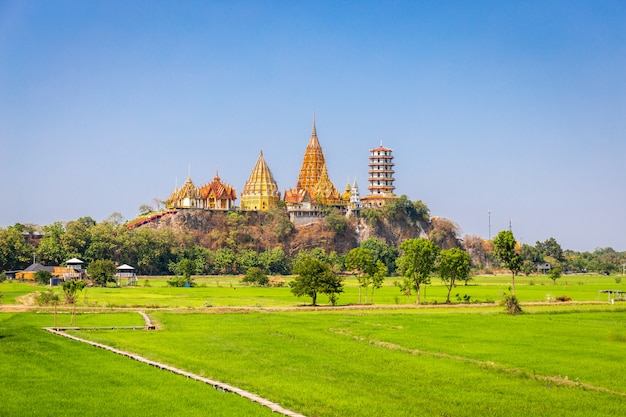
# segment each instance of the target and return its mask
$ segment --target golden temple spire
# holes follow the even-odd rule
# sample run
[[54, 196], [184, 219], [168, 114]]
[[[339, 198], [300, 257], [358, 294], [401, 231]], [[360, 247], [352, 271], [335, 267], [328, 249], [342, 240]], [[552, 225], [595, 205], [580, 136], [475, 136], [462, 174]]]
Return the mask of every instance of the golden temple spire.
[[280, 198], [280, 191], [271, 171], [264, 158], [262, 150], [261, 150], [257, 161], [245, 185], [241, 194], [241, 208], [244, 210], [264, 210], [276, 207]]
[[298, 178], [298, 182], [301, 188], [312, 194], [314, 188], [318, 182], [322, 173], [322, 169], [325, 164], [325, 160], [323, 152], [317, 136], [315, 118], [315, 113], [314, 115], [311, 136], [305, 151], [301, 168]]

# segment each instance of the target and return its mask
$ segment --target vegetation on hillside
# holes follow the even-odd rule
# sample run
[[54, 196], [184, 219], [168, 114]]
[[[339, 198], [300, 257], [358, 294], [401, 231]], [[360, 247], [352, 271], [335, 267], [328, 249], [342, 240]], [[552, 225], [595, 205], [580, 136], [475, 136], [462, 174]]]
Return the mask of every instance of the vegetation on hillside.
[[[402, 242], [423, 237], [432, 242], [441, 250], [456, 248], [463, 250], [470, 256], [472, 271], [486, 272], [511, 266], [507, 260], [498, 256], [494, 243], [477, 236], [460, 236], [460, 227], [447, 218], [431, 217], [428, 207], [421, 201], [412, 202], [405, 195], [382, 207], [363, 209], [358, 217], [346, 217], [330, 208], [322, 221], [298, 228], [291, 222], [284, 207], [265, 212], [183, 210], [161, 216], [158, 221], [129, 229], [117, 212], [100, 223], [86, 216], [66, 223], [57, 222], [44, 226], [18, 224], [0, 229], [0, 271], [21, 270], [34, 260], [45, 265], [59, 265], [73, 257], [83, 259], [87, 268], [94, 261], [110, 261], [118, 265], [125, 263], [134, 266], [139, 275], [163, 275], [171, 273], [182, 260], [187, 259], [191, 264], [190, 275], [219, 274], [244, 274], [251, 268], [258, 268], [265, 274], [290, 274], [295, 261], [301, 253], [315, 252], [318, 257], [323, 255], [335, 273], [352, 272], [354, 268], [346, 264], [345, 257], [354, 248], [369, 249], [375, 265], [378, 260], [386, 266], [388, 275], [398, 274], [396, 261]], [[621, 271], [626, 259], [626, 252], [617, 252], [610, 247], [582, 253], [563, 249], [552, 236], [545, 241], [531, 245], [514, 242], [512, 250], [517, 263], [511, 275], [536, 273], [537, 264], [547, 264], [556, 269], [552, 276], [574, 272], [594, 272], [608, 274]]]

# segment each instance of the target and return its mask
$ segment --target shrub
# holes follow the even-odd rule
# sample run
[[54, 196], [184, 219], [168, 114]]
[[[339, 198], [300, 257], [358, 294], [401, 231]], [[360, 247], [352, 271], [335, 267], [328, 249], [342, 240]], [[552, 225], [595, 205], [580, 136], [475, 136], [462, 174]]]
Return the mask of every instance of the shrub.
[[571, 301], [571, 298], [565, 295], [561, 295], [563, 296], [556, 297], [555, 300], [563, 302]]
[[245, 275], [242, 280], [242, 283], [251, 284], [261, 286], [267, 286], [269, 283], [269, 278], [265, 274], [261, 268], [256, 267], [252, 267], [247, 270]]
[[175, 276], [170, 279], [167, 282], [168, 285], [174, 287], [184, 287], [186, 286], [191, 287], [195, 287], [196, 283], [190, 278], [186, 278], [182, 276]]
[[509, 315], [515, 315], [523, 312], [519, 304], [519, 301], [515, 295], [511, 294], [506, 294], [505, 292], [504, 297], [502, 303]]
[[35, 281], [40, 284], [43, 285], [48, 285], [50, 282], [51, 277], [52, 279], [52, 274], [50, 271], [44, 270], [39, 270], [35, 272], [34, 277]]
[[37, 294], [35, 298], [37, 305], [42, 306], [46, 306], [51, 304], [51, 303], [59, 301], [59, 295], [56, 293], [52, 291], [52, 289], [45, 290], [47, 291], [37, 293]]
[[615, 283], [619, 284], [620, 282], [621, 284], [622, 279], [621, 277], [615, 277]]

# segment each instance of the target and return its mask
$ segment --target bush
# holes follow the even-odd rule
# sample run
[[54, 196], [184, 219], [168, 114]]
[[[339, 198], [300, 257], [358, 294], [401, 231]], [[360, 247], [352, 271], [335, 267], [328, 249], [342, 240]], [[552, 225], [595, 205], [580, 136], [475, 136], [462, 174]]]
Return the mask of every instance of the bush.
[[182, 276], [175, 276], [173, 277], [167, 281], [167, 284], [172, 287], [184, 287], [186, 286], [191, 287], [195, 287], [196, 283], [190, 278], [186, 278]]
[[569, 297], [565, 295], [561, 295], [563, 296], [556, 297], [555, 300], [563, 302], [571, 301], [572, 299]]
[[622, 280], [622, 278], [620, 277], [615, 277], [615, 283], [620, 284]]
[[247, 271], [241, 282], [247, 284], [262, 286], [267, 286], [269, 283], [269, 278], [265, 274], [261, 268], [255, 267], [250, 267]]
[[44, 270], [39, 270], [35, 272], [34, 277], [35, 281], [40, 284], [43, 285], [49, 285], [50, 283], [50, 279], [52, 278], [52, 274], [50, 271]]
[[515, 295], [505, 293], [503, 298], [502, 305], [505, 306], [506, 311], [511, 315], [515, 315], [523, 312], [519, 304], [519, 301]]
[[44, 292], [39, 292], [36, 296], [35, 298], [37, 305], [42, 306], [47, 306], [54, 302], [60, 301], [59, 300], [59, 295], [52, 290], [53, 289], [49, 289]]

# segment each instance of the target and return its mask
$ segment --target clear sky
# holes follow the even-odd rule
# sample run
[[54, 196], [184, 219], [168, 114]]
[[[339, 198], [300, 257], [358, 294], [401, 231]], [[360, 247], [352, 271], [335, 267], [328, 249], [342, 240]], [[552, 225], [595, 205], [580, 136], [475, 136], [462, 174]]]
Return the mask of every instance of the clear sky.
[[100, 222], [115, 211], [132, 220], [141, 205], [164, 199], [190, 175], [196, 186], [211, 181], [216, 173], [240, 193], [261, 149], [281, 189], [294, 188], [315, 112], [319, 139], [326, 156], [330, 177], [340, 191], [356, 177], [363, 196], [366, 192], [368, 150], [382, 143], [395, 151], [397, 193], [427, 203], [432, 215], [454, 220], [464, 233], [489, 237], [489, 211], [492, 235], [511, 226], [517, 239], [530, 244], [553, 237], [566, 249], [584, 251], [607, 246], [626, 251], [626, 1], [510, 1], [113, 1], [0, 0], [0, 227], [20, 222], [44, 225], [89, 215]]

